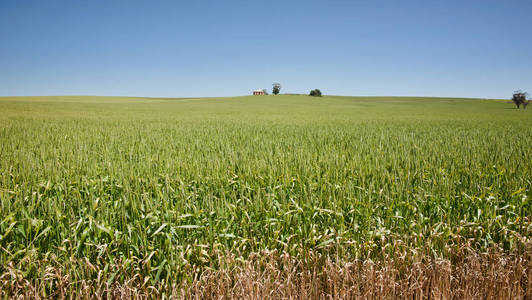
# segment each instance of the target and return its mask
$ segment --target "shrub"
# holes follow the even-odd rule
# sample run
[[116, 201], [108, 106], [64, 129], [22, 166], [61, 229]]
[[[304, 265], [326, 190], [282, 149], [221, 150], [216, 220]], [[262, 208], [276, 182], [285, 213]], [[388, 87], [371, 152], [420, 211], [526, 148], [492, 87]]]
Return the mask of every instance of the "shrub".
[[272, 86], [273, 86], [272, 91], [273, 94], [275, 95], [279, 94], [281, 88], [281, 84], [279, 83], [273, 83]]
[[320, 90], [318, 89], [313, 89], [315, 90], [311, 90], [309, 95], [311, 96], [320, 97], [322, 96], [322, 94]]
[[525, 110], [526, 108], [530, 102], [531, 101], [526, 99], [528, 93], [519, 91], [515, 91], [512, 97], [512, 99], [513, 103], [517, 106], [518, 110], [521, 105], [522, 105]]

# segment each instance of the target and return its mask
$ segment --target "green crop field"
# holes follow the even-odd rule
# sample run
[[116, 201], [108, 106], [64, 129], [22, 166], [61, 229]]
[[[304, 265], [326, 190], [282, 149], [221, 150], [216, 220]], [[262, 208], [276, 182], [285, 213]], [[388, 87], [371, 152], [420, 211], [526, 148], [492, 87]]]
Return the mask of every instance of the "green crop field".
[[[180, 99], [100, 97], [0, 97], [0, 295], [23, 295], [58, 296], [57, 291], [83, 294], [82, 289], [106, 295], [125, 285], [150, 294], [153, 286], [159, 298], [202, 282], [200, 274], [227, 274], [253, 260], [260, 268], [264, 256], [282, 266], [283, 257], [290, 257], [296, 271], [325, 267], [327, 261], [342, 266], [349, 262], [379, 262], [396, 259], [401, 252], [405, 266], [415, 265], [417, 256], [421, 261], [444, 260], [455, 266], [464, 251], [520, 258], [525, 274], [519, 286], [532, 287], [530, 265], [532, 229], [532, 111], [519, 109], [501, 100], [387, 97], [312, 97], [297, 95]], [[407, 271], [397, 267], [396, 279]], [[325, 297], [314, 290], [313, 297]]]

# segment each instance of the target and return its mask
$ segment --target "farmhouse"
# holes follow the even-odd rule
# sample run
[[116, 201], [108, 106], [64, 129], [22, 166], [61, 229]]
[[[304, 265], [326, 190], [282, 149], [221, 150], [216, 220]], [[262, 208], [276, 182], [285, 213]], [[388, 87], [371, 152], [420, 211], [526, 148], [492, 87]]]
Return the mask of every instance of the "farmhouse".
[[253, 93], [253, 95], [265, 95], [265, 94], [264, 90], [254, 90]]

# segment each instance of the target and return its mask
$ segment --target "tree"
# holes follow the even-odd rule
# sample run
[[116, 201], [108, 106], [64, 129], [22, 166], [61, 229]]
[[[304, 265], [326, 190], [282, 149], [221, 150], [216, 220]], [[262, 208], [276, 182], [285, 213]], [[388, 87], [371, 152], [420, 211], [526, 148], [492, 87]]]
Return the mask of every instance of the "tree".
[[512, 97], [512, 100], [515, 105], [519, 110], [519, 106], [523, 105], [523, 110], [524, 108], [525, 110], [529, 103], [530, 105], [530, 100], [527, 100], [526, 97], [528, 94], [527, 92], [517, 91], [515, 91]]
[[313, 89], [315, 90], [311, 90], [309, 95], [311, 96], [320, 97], [322, 96], [322, 94], [320, 90], [318, 89]]
[[273, 83], [272, 86], [273, 86], [272, 91], [273, 94], [275, 95], [279, 94], [281, 88], [281, 84], [279, 83]]
[[264, 95], [268, 95], [268, 93], [267, 89], [262, 89], [262, 90], [264, 93]]

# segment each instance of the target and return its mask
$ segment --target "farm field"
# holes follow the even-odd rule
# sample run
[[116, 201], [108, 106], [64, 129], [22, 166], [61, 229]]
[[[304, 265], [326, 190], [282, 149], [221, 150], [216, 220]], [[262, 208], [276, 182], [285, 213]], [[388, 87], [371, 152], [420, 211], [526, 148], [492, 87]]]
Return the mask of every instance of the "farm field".
[[109, 97], [0, 97], [0, 296], [102, 297], [253, 298], [398, 298], [402, 297], [469, 298], [482, 297], [507, 298], [532, 296], [532, 111], [519, 109], [503, 100], [395, 97], [360, 97], [282, 95], [223, 98], [186, 98], [180, 99]]

